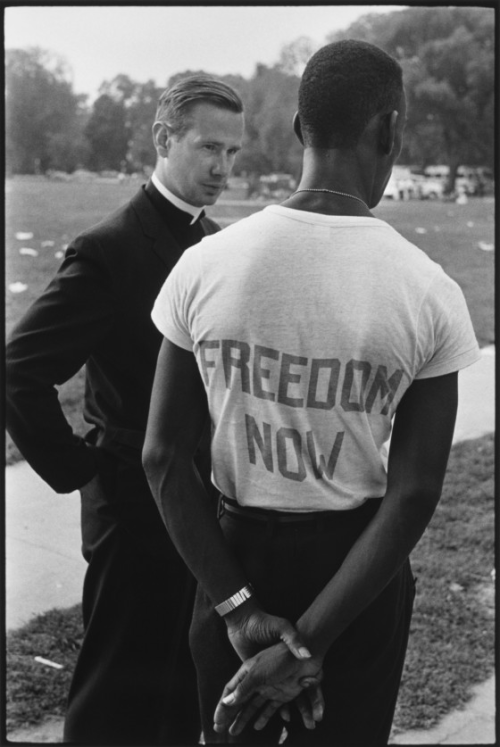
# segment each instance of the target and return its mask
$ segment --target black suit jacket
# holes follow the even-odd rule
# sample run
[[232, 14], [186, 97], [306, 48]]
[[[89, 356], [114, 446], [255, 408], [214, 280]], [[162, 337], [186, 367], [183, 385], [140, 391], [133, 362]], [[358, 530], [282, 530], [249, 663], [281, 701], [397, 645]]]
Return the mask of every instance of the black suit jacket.
[[[57, 492], [70, 492], [86, 484], [98, 472], [100, 455], [104, 449], [139, 465], [157, 357], [162, 338], [149, 316], [154, 302], [165, 279], [181, 255], [181, 248], [142, 187], [128, 204], [94, 227], [80, 235], [68, 248], [60, 270], [39, 299], [33, 304], [13, 331], [6, 352], [7, 392], [6, 409], [8, 430], [23, 455], [39, 475]], [[85, 439], [74, 435], [60, 408], [55, 387], [75, 374], [86, 363], [85, 420], [94, 427]], [[205, 234], [214, 233], [219, 226], [204, 216], [201, 220]]]

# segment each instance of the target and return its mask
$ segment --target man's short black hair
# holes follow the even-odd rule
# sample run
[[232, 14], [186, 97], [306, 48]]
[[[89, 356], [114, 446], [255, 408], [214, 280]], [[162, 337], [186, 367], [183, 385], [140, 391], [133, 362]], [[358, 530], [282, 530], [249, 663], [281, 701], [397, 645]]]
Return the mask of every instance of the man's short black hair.
[[326, 45], [311, 57], [303, 74], [299, 90], [298, 112], [305, 147], [348, 149], [355, 146], [368, 123], [375, 114], [386, 111], [398, 110], [403, 89], [402, 70], [398, 62], [381, 49], [369, 43], [353, 40], [344, 40]]

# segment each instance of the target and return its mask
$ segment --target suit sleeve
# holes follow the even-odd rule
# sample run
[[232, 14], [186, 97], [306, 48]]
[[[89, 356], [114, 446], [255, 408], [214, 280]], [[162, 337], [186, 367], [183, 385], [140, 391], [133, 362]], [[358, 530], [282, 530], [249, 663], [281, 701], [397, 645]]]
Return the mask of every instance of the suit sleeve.
[[81, 438], [74, 434], [63, 413], [56, 388], [76, 374], [110, 332], [114, 323], [116, 306], [113, 276], [97, 241], [80, 236], [69, 248], [59, 271], [40, 298], [31, 306], [13, 331], [6, 348], [6, 422], [9, 433], [25, 458], [33, 468], [57, 493], [68, 493], [85, 485], [98, 471], [96, 451]]

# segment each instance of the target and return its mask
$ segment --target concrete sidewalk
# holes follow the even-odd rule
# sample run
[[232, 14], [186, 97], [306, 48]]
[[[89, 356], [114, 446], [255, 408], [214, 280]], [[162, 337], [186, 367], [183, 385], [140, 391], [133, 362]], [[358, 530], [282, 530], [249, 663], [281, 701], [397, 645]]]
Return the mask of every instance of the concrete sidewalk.
[[[67, 495], [57, 495], [36, 475], [25, 462], [6, 469], [6, 630], [19, 627], [32, 617], [55, 607], [68, 607], [80, 602], [83, 579], [86, 565], [80, 553], [81, 544], [79, 522], [80, 505], [78, 492]], [[459, 386], [460, 400], [454, 441], [477, 438], [495, 430], [494, 390], [495, 350], [492, 346], [483, 349], [481, 361], [459, 373]], [[471, 704], [470, 718], [464, 716], [469, 710], [448, 717], [452, 722], [442, 739], [435, 730], [400, 735], [392, 741], [398, 744], [494, 744], [494, 680], [490, 680], [479, 693], [479, 706], [474, 700]], [[472, 724], [478, 738], [459, 741]], [[453, 725], [459, 730], [461, 734], [454, 734]], [[455, 741], [444, 741], [453, 734]], [[26, 741], [48, 741], [34, 738]], [[478, 731], [481, 724], [486, 731]]]
[[485, 682], [471, 689], [474, 695], [463, 710], [456, 710], [444, 717], [437, 726], [429, 730], [413, 730], [399, 735], [390, 740], [390, 744], [411, 745], [449, 745], [496, 744], [495, 731], [495, 716], [496, 712], [495, 693], [495, 676]]

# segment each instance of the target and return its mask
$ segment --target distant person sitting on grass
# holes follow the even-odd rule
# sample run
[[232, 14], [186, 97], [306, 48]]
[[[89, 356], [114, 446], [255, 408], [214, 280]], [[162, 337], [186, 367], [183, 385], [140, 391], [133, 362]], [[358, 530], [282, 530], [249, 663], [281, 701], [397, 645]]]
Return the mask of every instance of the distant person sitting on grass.
[[[313, 715], [303, 724], [296, 709], [290, 709], [286, 745], [380, 745], [388, 742], [405, 656], [414, 596], [414, 583], [408, 557], [430, 520], [441, 493], [456, 418], [458, 370], [479, 360], [479, 351], [462, 291], [435, 262], [370, 211], [380, 200], [401, 149], [406, 109], [400, 65], [379, 48], [355, 40], [323, 46], [309, 61], [301, 81], [295, 130], [304, 147], [303, 174], [298, 190], [280, 205], [273, 205], [188, 249], [167, 279], [156, 302], [152, 317], [165, 338], [159, 354], [144, 452], [146, 474], [175, 545], [199, 581], [191, 633], [191, 645], [198, 673], [205, 743], [277, 744], [283, 727], [276, 711], [292, 700], [304, 709], [308, 681], [324, 678], [312, 701]], [[298, 660], [281, 642], [260, 651], [240, 665], [235, 630], [244, 632], [258, 609], [293, 620], [312, 655]], [[212, 424], [212, 481], [221, 494], [219, 524], [192, 459], [203, 428], [207, 401]]]

